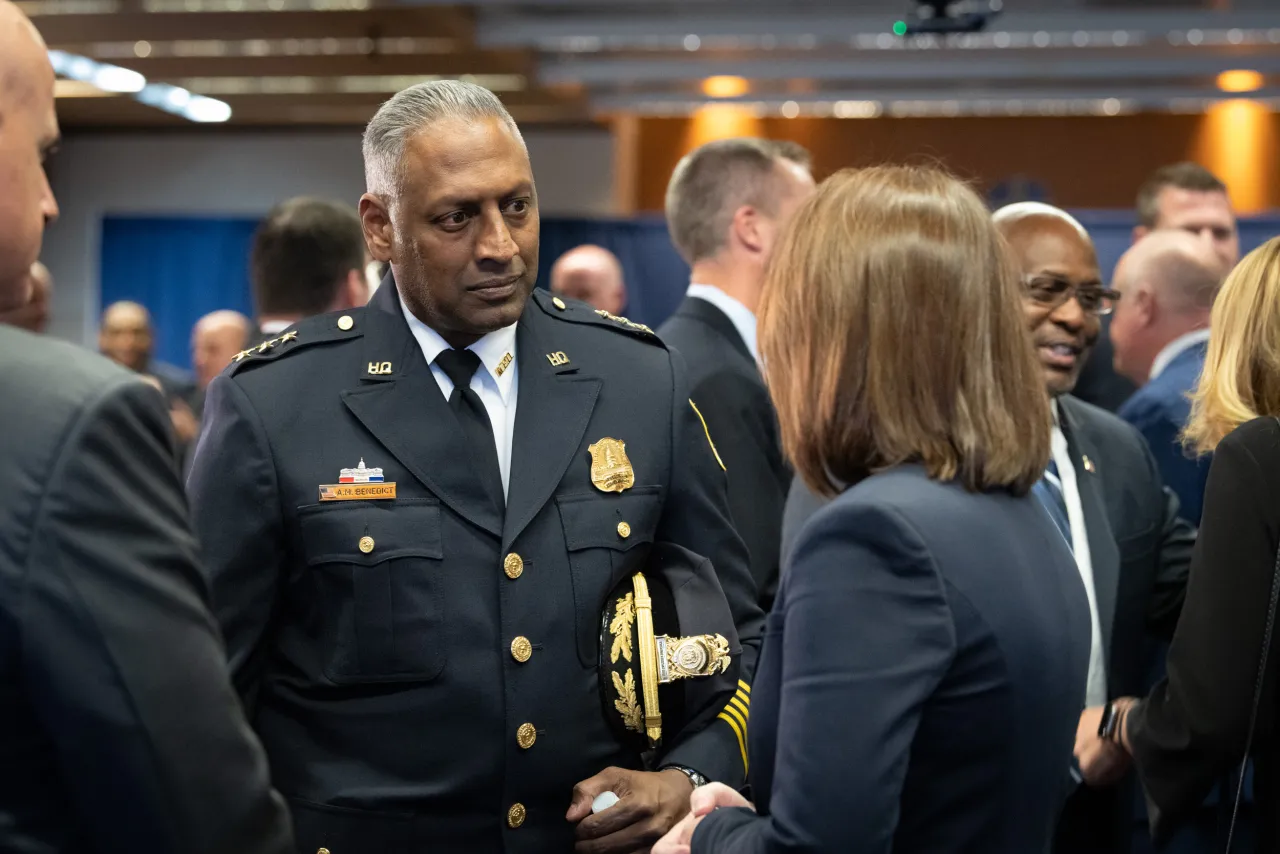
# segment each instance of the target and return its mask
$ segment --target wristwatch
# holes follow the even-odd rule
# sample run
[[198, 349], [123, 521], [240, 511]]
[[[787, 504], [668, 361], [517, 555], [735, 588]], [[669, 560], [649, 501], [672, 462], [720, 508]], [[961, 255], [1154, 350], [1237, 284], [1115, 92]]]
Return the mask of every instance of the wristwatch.
[[703, 775], [694, 769], [684, 766], [676, 764], [662, 766], [659, 770], [677, 770], [686, 775], [689, 779], [695, 789], [699, 787], [707, 785], [710, 781]]

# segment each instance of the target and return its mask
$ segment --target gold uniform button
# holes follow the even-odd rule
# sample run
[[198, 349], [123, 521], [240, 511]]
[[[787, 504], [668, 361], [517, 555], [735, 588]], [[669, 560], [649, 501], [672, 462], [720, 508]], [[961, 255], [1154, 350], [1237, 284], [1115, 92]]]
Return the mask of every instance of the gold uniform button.
[[347, 331], [353, 328], [354, 322], [352, 318], [348, 315], [342, 315], [337, 321], [337, 325], [340, 330]]
[[537, 735], [535, 727], [530, 723], [524, 723], [517, 729], [517, 743], [521, 748], [526, 750], [532, 747], [536, 741]]
[[628, 538], [631, 533], [631, 528], [629, 524], [624, 521], [619, 523], [617, 527], [617, 532], [620, 537], [624, 539]]
[[513, 553], [509, 553], [504, 560], [503, 568], [506, 575], [511, 579], [518, 579], [522, 574], [524, 570], [524, 563], [520, 555]]
[[562, 311], [566, 309], [566, 305], [563, 300], [558, 297], [553, 297], [553, 304], [557, 309]]
[[518, 636], [511, 642], [511, 654], [516, 661], [522, 663], [526, 662], [530, 659], [532, 652], [532, 645], [528, 638], [522, 636]]
[[523, 804], [515, 803], [509, 809], [507, 815], [507, 823], [510, 828], [514, 829], [518, 828], [525, 822], [527, 815], [527, 811]]
[[375, 542], [373, 538], [368, 536], [364, 536], [359, 541], [358, 546], [360, 551], [365, 554], [371, 553], [375, 547]]
[[317, 854], [330, 854], [330, 853], [329, 849], [325, 848], [319, 848], [317, 852]]

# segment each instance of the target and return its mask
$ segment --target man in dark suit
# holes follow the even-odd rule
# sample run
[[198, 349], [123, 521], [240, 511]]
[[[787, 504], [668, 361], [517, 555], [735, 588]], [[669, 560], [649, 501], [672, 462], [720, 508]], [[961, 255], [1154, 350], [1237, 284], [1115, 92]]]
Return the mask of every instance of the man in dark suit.
[[[272, 762], [274, 780], [292, 802], [300, 851], [569, 851], [630, 851], [647, 847], [687, 811], [692, 787], [707, 779], [742, 784], [749, 690], [762, 624], [744, 548], [729, 519], [725, 477], [690, 395], [683, 365], [649, 329], [534, 288], [540, 219], [531, 167], [519, 130], [493, 93], [471, 84], [445, 80], [411, 87], [384, 103], [365, 132], [367, 192], [360, 204], [369, 251], [392, 270], [367, 307], [316, 317], [248, 352], [211, 384], [189, 489], [234, 675]], [[647, 567], [650, 550], [670, 543], [710, 561], [722, 591], [718, 607], [742, 640], [730, 651], [739, 676], [707, 721], [683, 729], [668, 727], [652, 759], [620, 740], [607, 722], [611, 709], [635, 706], [635, 686], [598, 675], [602, 606], [614, 585]], [[593, 816], [592, 800], [609, 790], [621, 800]]]
[[659, 337], [682, 354], [690, 369], [690, 386], [728, 473], [732, 516], [748, 547], [761, 605], [768, 611], [777, 589], [782, 517], [791, 476], [779, 446], [775, 413], [759, 369], [756, 345], [756, 315], [766, 266], [778, 233], [792, 212], [814, 191], [808, 153], [798, 145], [747, 138], [713, 141], [688, 154], [676, 167], [666, 193], [666, 216], [672, 240], [692, 269], [689, 290], [678, 311], [658, 330]]
[[[292, 848], [287, 813], [269, 787], [266, 759], [244, 718], [226, 672], [223, 648], [210, 615], [172, 454], [164, 401], [151, 386], [96, 354], [4, 325], [0, 329], [0, 397], [10, 405], [0, 446], [0, 543], [0, 812], [0, 850], [18, 852], [147, 852], [151, 854], [284, 854]], [[58, 213], [40, 162], [59, 137], [53, 98], [54, 75], [38, 34], [12, 4], [0, 0], [0, 278], [0, 311], [27, 301], [27, 272], [38, 253], [43, 226]]]
[[1219, 259], [1204, 242], [1180, 230], [1165, 230], [1147, 235], [1123, 256], [1117, 267], [1112, 286], [1122, 295], [1113, 312], [1112, 331], [1115, 370], [1140, 387], [1119, 410], [1118, 415], [1139, 430], [1150, 446], [1165, 482], [1179, 497], [1183, 517], [1198, 524], [1210, 459], [1189, 455], [1180, 438], [1190, 414], [1190, 395], [1198, 381], [1207, 353], [1211, 307], [1226, 272]]
[[[1079, 223], [1060, 209], [1036, 203], [1021, 203], [998, 211], [995, 217], [1011, 246], [1024, 278], [1024, 312], [1054, 405], [1053, 458], [1039, 493], [1073, 549], [1089, 599], [1094, 628], [1087, 689], [1075, 743], [1077, 787], [1064, 808], [1054, 849], [1060, 854], [1128, 852], [1132, 829], [1133, 785], [1124, 751], [1098, 737], [1099, 724], [1108, 701], [1140, 692], [1146, 684], [1149, 642], [1171, 636], [1181, 609], [1195, 530], [1178, 516], [1178, 498], [1164, 486], [1149, 448], [1134, 428], [1117, 417], [1070, 395], [1082, 362], [1098, 334], [1100, 313], [1109, 310], [1115, 296], [1102, 285], [1092, 241]], [[817, 500], [797, 483], [789, 499], [784, 546], [813, 511]]]
[[[1205, 168], [1193, 162], [1183, 162], [1160, 167], [1146, 180], [1138, 192], [1136, 200], [1137, 224], [1132, 232], [1134, 244], [1153, 231], [1174, 229], [1187, 232], [1199, 239], [1219, 258], [1224, 270], [1229, 272], [1239, 260], [1239, 234], [1236, 218], [1225, 184]], [[1110, 317], [1104, 317], [1100, 335], [1082, 370], [1073, 394], [1079, 398], [1116, 413], [1140, 385], [1115, 370]]]
[[276, 336], [305, 317], [362, 306], [369, 300], [369, 288], [364, 274], [366, 254], [363, 234], [358, 214], [347, 204], [311, 197], [298, 197], [282, 203], [271, 210], [255, 232], [251, 253], [250, 270], [255, 306], [257, 327], [250, 335], [248, 346], [255, 346]]

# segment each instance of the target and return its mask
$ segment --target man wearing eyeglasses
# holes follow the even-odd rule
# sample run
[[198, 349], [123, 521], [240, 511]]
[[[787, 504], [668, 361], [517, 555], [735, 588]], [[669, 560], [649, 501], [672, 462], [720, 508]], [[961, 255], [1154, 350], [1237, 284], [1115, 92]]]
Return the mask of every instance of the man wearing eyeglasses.
[[1098, 735], [1109, 701], [1138, 693], [1145, 687], [1147, 639], [1171, 637], [1183, 599], [1195, 529], [1179, 518], [1178, 499], [1163, 484], [1150, 450], [1135, 429], [1114, 415], [1070, 396], [1080, 371], [1099, 333], [1102, 316], [1111, 313], [1121, 295], [1103, 284], [1092, 242], [1084, 228], [1065, 212], [1041, 203], [1020, 203], [997, 211], [994, 219], [1008, 241], [1022, 273], [1024, 312], [1049, 393], [1054, 399], [1053, 455], [1038, 493], [1072, 547], [1091, 606], [1094, 643], [1075, 749], [1074, 788], [1061, 816], [1054, 849], [1057, 854], [1127, 852], [1132, 831], [1133, 785], [1125, 755]]

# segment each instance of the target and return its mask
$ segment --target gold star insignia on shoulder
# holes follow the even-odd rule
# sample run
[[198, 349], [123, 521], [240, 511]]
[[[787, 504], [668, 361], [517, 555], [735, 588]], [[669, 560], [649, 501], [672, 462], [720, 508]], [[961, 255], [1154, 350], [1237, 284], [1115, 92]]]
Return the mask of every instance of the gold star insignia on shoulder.
[[651, 328], [646, 325], [636, 323], [623, 316], [618, 316], [602, 309], [596, 309], [596, 314], [633, 329], [639, 330], [650, 334], [654, 334]]
[[281, 343], [285, 343], [290, 342], [296, 340], [297, 336], [297, 331], [289, 331], [284, 334], [280, 339]]
[[233, 361], [238, 362], [242, 361], [245, 358], [253, 353], [253, 349], [246, 349], [237, 353], [232, 357]]

